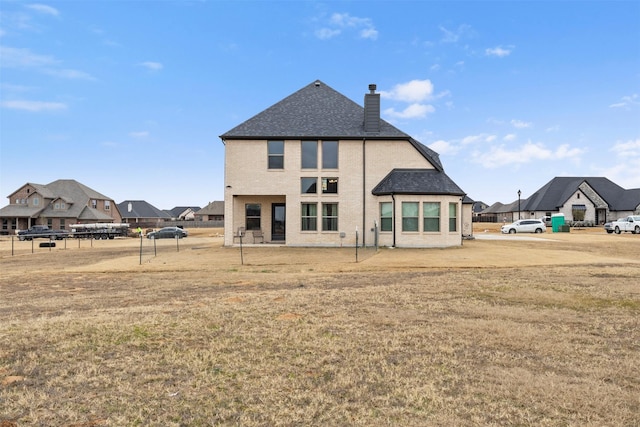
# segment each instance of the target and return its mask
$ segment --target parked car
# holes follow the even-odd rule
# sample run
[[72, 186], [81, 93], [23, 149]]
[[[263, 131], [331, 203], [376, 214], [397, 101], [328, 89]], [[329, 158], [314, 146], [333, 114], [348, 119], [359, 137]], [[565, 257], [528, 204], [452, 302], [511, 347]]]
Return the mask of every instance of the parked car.
[[507, 233], [511, 234], [516, 233], [539, 233], [546, 232], [546, 227], [545, 222], [539, 219], [526, 219], [522, 220], [518, 220], [510, 224], [503, 225], [501, 228], [502, 233]]
[[613, 223], [611, 222], [606, 222], [603, 227], [606, 232], [610, 234], [614, 232]]
[[188, 236], [188, 231], [178, 227], [165, 227], [158, 230], [147, 233], [147, 238], [151, 239], [172, 238], [177, 238], [175, 237], [182, 238]]

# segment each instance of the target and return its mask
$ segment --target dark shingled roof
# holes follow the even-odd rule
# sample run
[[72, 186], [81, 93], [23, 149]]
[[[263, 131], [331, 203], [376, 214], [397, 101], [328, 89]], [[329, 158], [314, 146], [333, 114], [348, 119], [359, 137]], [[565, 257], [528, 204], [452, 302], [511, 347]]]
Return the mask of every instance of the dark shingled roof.
[[608, 179], [603, 177], [555, 177], [523, 202], [522, 203], [521, 210], [532, 211], [551, 211], [556, 210], [566, 202], [578, 189], [581, 184], [585, 182], [603, 199], [608, 203], [609, 209], [615, 211], [632, 210], [636, 208], [640, 202], [637, 196], [640, 195], [640, 191], [634, 190], [626, 190]]
[[430, 194], [453, 195], [465, 196], [465, 192], [459, 187], [443, 172], [433, 169], [394, 169], [372, 190], [372, 194], [377, 195], [402, 194]]
[[[171, 216], [167, 213], [157, 208], [146, 201], [138, 200], [127, 200], [118, 204], [118, 208], [123, 218], [148, 218], [171, 219]], [[130, 206], [132, 210], [128, 210]]]
[[220, 136], [222, 140], [239, 139], [359, 139], [408, 140], [436, 169], [443, 170], [438, 154], [387, 122], [380, 119], [380, 132], [364, 132], [364, 108], [320, 81], [318, 79]]

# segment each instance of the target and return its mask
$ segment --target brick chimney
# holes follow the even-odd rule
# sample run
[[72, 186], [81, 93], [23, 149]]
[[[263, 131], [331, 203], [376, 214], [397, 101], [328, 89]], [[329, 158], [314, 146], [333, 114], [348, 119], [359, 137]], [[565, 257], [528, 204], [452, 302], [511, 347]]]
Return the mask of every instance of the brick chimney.
[[364, 107], [364, 131], [367, 133], [376, 133], [380, 132], [380, 94], [374, 92], [377, 88], [376, 84], [369, 84], [369, 93], [365, 94]]

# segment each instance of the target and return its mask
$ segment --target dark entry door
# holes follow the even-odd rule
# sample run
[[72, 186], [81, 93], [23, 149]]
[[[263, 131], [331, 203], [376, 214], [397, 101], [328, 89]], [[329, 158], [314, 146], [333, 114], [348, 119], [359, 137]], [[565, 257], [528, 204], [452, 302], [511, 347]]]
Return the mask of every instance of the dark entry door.
[[272, 204], [272, 214], [271, 237], [271, 241], [285, 241], [285, 224], [286, 220], [285, 209], [285, 204]]

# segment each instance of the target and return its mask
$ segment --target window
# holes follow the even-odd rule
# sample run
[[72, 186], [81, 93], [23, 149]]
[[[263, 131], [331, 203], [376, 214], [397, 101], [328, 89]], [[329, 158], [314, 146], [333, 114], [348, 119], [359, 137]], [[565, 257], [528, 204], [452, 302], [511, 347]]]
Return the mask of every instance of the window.
[[47, 218], [47, 224], [49, 228], [53, 228], [53, 221], [50, 217], [48, 220]]
[[449, 203], [449, 232], [453, 232], [457, 231], [457, 204], [455, 203]]
[[323, 231], [338, 231], [338, 207], [337, 203], [322, 203], [322, 227]]
[[91, 207], [95, 209], [97, 208], [97, 200], [93, 199], [91, 201]]
[[301, 221], [302, 225], [301, 227], [302, 231], [317, 231], [317, 203], [302, 203]]
[[284, 141], [268, 141], [268, 169], [284, 169]]
[[584, 221], [587, 208], [586, 209], [586, 205], [582, 204], [576, 204], [572, 205], [572, 212], [573, 220], [576, 221]]
[[338, 141], [322, 141], [322, 167], [325, 169], [338, 169]]
[[59, 222], [60, 226], [58, 227], [63, 230], [65, 229], [65, 219], [60, 219]]
[[313, 194], [317, 193], [317, 178], [313, 177], [313, 178], [304, 177], [302, 178], [301, 179], [301, 193], [304, 194]]
[[440, 202], [423, 202], [423, 231], [428, 232], [436, 232], [440, 231]]
[[261, 204], [245, 204], [245, 222], [246, 222], [245, 226], [246, 230], [261, 230]]
[[110, 201], [106, 200], [104, 202], [104, 209], [106, 210], [110, 210]]
[[418, 227], [419, 223], [418, 219], [419, 205], [417, 202], [402, 202], [402, 231], [407, 231], [409, 232], [418, 231]]
[[59, 210], [60, 208], [60, 203], [58, 202], [54, 204], [54, 208], [55, 210]]
[[322, 193], [325, 194], [337, 194], [338, 190], [338, 179], [336, 178], [322, 178]]
[[390, 202], [381, 202], [380, 205], [380, 231], [393, 231], [393, 204]]
[[318, 160], [317, 141], [301, 141], [301, 167], [304, 169], [317, 169]]
[[32, 200], [33, 204], [33, 206], [39, 206], [39, 199], [38, 197], [34, 197]]
[[66, 207], [65, 203], [63, 202], [61, 202], [60, 205], [60, 209], [65, 209]]

